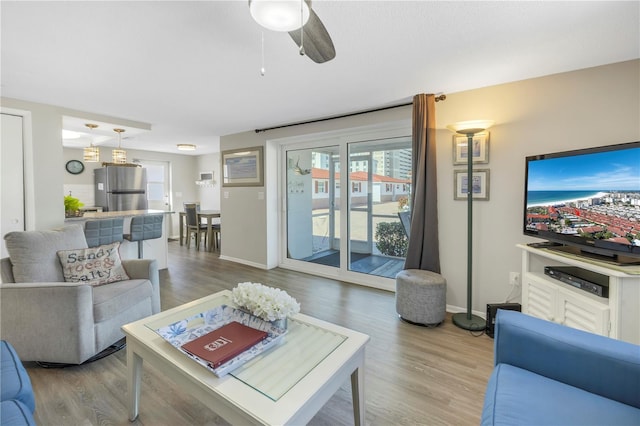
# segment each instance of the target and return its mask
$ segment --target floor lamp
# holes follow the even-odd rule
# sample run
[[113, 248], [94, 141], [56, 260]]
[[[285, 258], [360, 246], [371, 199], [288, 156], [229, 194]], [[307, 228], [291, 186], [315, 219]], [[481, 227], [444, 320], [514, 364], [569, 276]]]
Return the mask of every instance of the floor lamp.
[[494, 121], [484, 120], [475, 120], [456, 123], [446, 127], [455, 133], [467, 136], [467, 306], [466, 313], [457, 313], [452, 316], [452, 320], [455, 325], [466, 330], [478, 331], [486, 329], [486, 321], [480, 317], [472, 314], [472, 265], [473, 209], [473, 139], [474, 135], [484, 131], [493, 125]]

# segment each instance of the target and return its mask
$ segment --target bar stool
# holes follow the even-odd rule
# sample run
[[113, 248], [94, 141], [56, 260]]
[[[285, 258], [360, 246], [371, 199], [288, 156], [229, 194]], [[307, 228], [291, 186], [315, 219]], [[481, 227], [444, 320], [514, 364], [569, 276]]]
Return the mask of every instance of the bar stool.
[[119, 242], [123, 241], [123, 218], [115, 218], [113, 219], [91, 220], [85, 222], [84, 232], [88, 247], [95, 247], [108, 244], [115, 242]]
[[143, 259], [143, 241], [146, 240], [161, 238], [162, 234], [162, 229], [163, 217], [162, 213], [157, 215], [150, 215], [134, 216], [131, 220], [130, 229], [130, 233], [123, 236], [129, 241], [138, 241], [138, 258]]

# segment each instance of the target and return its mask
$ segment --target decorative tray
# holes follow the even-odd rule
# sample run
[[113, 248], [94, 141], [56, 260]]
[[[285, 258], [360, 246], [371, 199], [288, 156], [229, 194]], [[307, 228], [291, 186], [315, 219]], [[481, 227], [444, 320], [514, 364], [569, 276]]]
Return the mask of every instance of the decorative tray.
[[[279, 343], [287, 331], [246, 312], [227, 305], [217, 307], [155, 330], [159, 335], [187, 356], [206, 368], [217, 376], [221, 377], [241, 366], [258, 355]], [[253, 328], [268, 332], [268, 337], [229, 361], [216, 368], [212, 368], [209, 363], [183, 350], [182, 345], [203, 335], [215, 330], [232, 321], [236, 321]]]

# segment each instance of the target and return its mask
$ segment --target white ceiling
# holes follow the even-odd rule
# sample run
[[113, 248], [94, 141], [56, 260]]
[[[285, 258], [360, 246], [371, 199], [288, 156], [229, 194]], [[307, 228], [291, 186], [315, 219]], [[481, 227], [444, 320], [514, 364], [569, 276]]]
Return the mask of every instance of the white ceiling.
[[177, 153], [176, 143], [194, 143], [198, 148], [194, 155], [217, 151], [221, 135], [409, 102], [415, 93], [450, 93], [632, 59], [640, 57], [640, 2], [584, 1], [481, 2], [435, 1], [313, 1], [313, 7], [331, 35], [337, 51], [336, 59], [321, 65], [301, 56], [288, 34], [264, 31], [266, 76], [261, 76], [261, 28], [251, 19], [246, 1], [62, 1], [28, 2], [3, 0], [0, 5], [1, 21], [1, 96], [66, 107], [150, 124], [152, 130], [130, 135], [122, 147]]

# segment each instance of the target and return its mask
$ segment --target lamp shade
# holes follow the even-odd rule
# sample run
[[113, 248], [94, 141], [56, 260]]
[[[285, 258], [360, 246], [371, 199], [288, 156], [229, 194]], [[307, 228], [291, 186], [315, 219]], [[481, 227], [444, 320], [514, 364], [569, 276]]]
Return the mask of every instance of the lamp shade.
[[455, 133], [467, 135], [472, 134], [470, 135], [476, 134], [488, 129], [496, 123], [491, 120], [472, 120], [470, 121], [465, 121], [447, 125], [447, 128]]
[[249, 5], [251, 15], [256, 22], [269, 30], [287, 32], [300, 28], [308, 21], [310, 13], [308, 4], [303, 0], [251, 0]]

